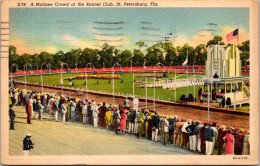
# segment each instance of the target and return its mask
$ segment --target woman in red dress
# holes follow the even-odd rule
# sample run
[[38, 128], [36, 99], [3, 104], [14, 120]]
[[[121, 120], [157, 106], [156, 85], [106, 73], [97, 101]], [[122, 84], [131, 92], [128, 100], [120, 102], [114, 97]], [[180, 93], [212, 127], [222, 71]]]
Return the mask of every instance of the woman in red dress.
[[127, 109], [123, 109], [121, 113], [120, 129], [120, 131], [121, 134], [125, 134], [126, 121], [127, 115], [126, 116]]
[[52, 108], [54, 100], [51, 100], [50, 105], [49, 112], [51, 115], [53, 111]]
[[227, 134], [223, 137], [223, 139], [226, 143], [225, 152], [226, 156], [228, 154], [232, 154], [230, 155], [234, 154], [234, 142], [235, 140], [233, 135], [232, 134], [232, 130], [229, 130]]
[[26, 107], [27, 119], [27, 124], [31, 124], [31, 108], [32, 110], [30, 99], [27, 103]]

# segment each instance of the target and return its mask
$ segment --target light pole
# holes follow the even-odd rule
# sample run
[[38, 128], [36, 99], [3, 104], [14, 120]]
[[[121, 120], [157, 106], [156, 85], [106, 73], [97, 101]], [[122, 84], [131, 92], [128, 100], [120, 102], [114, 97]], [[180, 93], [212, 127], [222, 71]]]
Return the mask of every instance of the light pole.
[[145, 103], [146, 107], [146, 111], [147, 109], [147, 82], [146, 69], [146, 65], [145, 67], [146, 62], [144, 59], [144, 65], [145, 79], [145, 101], [146, 105]]
[[32, 68], [31, 64], [27, 63], [25, 63], [24, 66], [24, 75], [25, 87], [26, 90], [26, 75], [25, 71], [27, 71], [27, 66], [30, 66], [30, 71]]
[[[194, 94], [193, 99], [194, 104], [195, 102], [195, 83], [193, 86], [193, 96]], [[194, 76], [193, 78], [195, 81], [195, 74], [194, 61], [193, 62], [193, 72]]]
[[85, 79], [86, 77], [86, 97], [88, 100], [88, 94], [87, 81], [87, 69], [89, 65], [91, 69], [92, 67], [95, 71], [95, 68], [93, 64], [91, 63], [87, 63], [89, 64], [86, 64], [85, 70], [86, 74]]
[[34, 66], [36, 66], [36, 70], [38, 71], [38, 64], [35, 62]]
[[[177, 89], [176, 84], [176, 69], [174, 70], [175, 72], [175, 103], [176, 101], [176, 93]], [[172, 66], [172, 62], [173, 63], [171, 60], [170, 66]]]
[[42, 68], [43, 65], [46, 65], [48, 71], [48, 66], [50, 69], [49, 62], [48, 64], [44, 63], [41, 65], [41, 78], [42, 92], [43, 95], [43, 81]]
[[69, 67], [67, 63], [61, 62], [61, 77], [60, 81], [61, 83], [62, 93], [63, 95], [63, 78], [62, 73], [63, 65], [67, 65], [68, 70], [69, 68]]
[[10, 84], [12, 88], [12, 81], [13, 83], [12, 76], [12, 67], [15, 66], [16, 66], [16, 72], [18, 68], [18, 67], [16, 63], [13, 63], [11, 66], [11, 77], [10, 81], [11, 79], [11, 84]]
[[120, 68], [120, 72], [121, 70], [121, 65], [119, 63], [115, 63], [113, 66], [113, 70], [112, 74], [113, 80], [113, 105], [115, 105], [114, 91], [114, 68], [115, 66], [119, 66]]
[[161, 63], [160, 62], [158, 63], [157, 64], [154, 68], [154, 86], [153, 99], [153, 109], [155, 112], [155, 71], [157, 66], [163, 66], [164, 68], [164, 73], [165, 71], [165, 66]]

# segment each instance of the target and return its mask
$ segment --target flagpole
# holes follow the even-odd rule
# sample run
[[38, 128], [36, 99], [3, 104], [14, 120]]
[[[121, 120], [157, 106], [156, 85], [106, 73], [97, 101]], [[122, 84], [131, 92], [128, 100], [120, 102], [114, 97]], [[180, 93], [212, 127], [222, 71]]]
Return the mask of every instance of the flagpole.
[[238, 29], [237, 40], [237, 47], [239, 43], [239, 27], [238, 25]]
[[[188, 49], [187, 51], [187, 81], [188, 79]], [[187, 91], [186, 94], [187, 99], [188, 97], [188, 85], [186, 91]]]

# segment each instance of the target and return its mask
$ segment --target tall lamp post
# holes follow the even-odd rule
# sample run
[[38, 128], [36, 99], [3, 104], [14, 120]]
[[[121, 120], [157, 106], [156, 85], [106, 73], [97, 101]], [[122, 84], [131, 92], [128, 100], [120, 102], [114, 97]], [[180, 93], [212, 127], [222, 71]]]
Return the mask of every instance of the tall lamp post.
[[32, 68], [31, 64], [27, 63], [25, 63], [24, 66], [24, 75], [25, 87], [26, 90], [26, 73], [25, 73], [27, 70], [27, 66], [30, 66], [30, 70], [32, 70]]
[[[175, 87], [175, 103], [176, 101], [176, 95], [177, 87]], [[176, 69], [174, 70], [175, 72], [175, 86], [176, 84]], [[172, 66], [172, 62], [173, 63], [171, 60], [170, 66]]]
[[115, 66], [119, 66], [120, 68], [120, 72], [121, 70], [121, 65], [119, 63], [115, 63], [113, 66], [113, 70], [112, 74], [113, 80], [113, 105], [115, 105], [114, 91], [114, 70]]
[[36, 70], [38, 71], [38, 64], [35, 62], [34, 66], [36, 66]]
[[145, 79], [145, 101], [146, 111], [147, 109], [147, 82], [146, 69], [146, 65], [145, 67], [146, 62], [144, 59], [144, 65]]
[[[85, 76], [86, 80], [86, 97], [88, 100], [88, 93], [87, 82], [88, 84], [87, 79], [87, 69], [89, 65], [92, 70], [92, 67], [95, 71], [95, 68], [93, 64], [91, 63], [87, 63], [89, 64], [86, 64], [85, 70], [86, 74], [86, 78]], [[93, 72], [94, 72], [94, 71], [93, 70]]]
[[218, 75], [216, 74], [212, 77], [210, 77], [210, 75], [211, 71], [212, 73], [211, 68], [209, 64], [207, 67], [207, 74], [206, 78], [207, 84], [207, 104], [208, 110], [207, 114], [208, 124], [210, 121], [210, 113], [209, 115], [210, 109], [210, 97], [213, 97], [211, 96], [212, 94], [211, 92], [213, 91], [209, 88], [211, 87], [210, 84], [211, 84], [215, 81], [220, 81], [220, 79]]
[[16, 63], [13, 63], [11, 66], [11, 80], [10, 78], [11, 82], [11, 88], [12, 86], [13, 81], [12, 76], [12, 67], [15, 66], [16, 66], [16, 72], [18, 69], [18, 67]]
[[160, 62], [158, 63], [157, 64], [154, 68], [154, 86], [153, 99], [153, 109], [155, 112], [155, 71], [157, 66], [163, 66], [164, 68], [164, 73], [165, 71], [165, 66], [161, 63]]
[[42, 92], [43, 95], [43, 80], [42, 69], [43, 65], [46, 65], [48, 71], [48, 68], [50, 68], [49, 63], [48, 64], [44, 63], [42, 64], [41, 65], [41, 80]]
[[61, 77], [60, 81], [61, 83], [62, 93], [63, 95], [63, 81], [62, 70], [64, 65], [66, 65], [69, 70], [69, 67], [67, 63], [61, 62]]

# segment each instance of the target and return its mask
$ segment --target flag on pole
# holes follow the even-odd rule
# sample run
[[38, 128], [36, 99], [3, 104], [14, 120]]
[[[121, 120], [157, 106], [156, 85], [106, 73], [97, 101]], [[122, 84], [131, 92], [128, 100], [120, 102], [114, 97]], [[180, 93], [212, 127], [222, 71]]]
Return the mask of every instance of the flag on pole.
[[188, 64], [188, 55], [187, 55], [185, 60], [182, 65], [185, 66], [189, 65]]
[[235, 29], [235, 30], [231, 32], [226, 35], [227, 41], [229, 41], [237, 38], [238, 34], [238, 29]]

